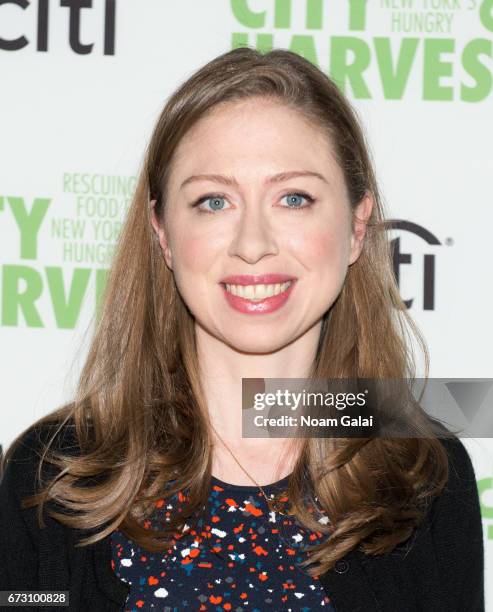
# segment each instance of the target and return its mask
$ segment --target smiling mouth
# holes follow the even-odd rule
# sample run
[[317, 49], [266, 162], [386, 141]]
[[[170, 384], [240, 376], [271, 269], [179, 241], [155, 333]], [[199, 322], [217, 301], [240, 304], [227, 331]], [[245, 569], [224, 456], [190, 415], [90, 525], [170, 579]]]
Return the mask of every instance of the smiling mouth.
[[271, 284], [240, 285], [221, 283], [228, 293], [247, 300], [256, 301], [260, 301], [284, 293], [295, 282], [291, 280], [283, 283]]

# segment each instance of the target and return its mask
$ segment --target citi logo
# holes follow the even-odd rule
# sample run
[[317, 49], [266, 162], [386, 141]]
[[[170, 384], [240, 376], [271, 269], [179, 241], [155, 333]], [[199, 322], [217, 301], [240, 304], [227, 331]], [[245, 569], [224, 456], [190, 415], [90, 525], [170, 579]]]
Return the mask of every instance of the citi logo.
[[[435, 306], [435, 255], [432, 253], [425, 253], [421, 262], [416, 254], [405, 252], [401, 249], [401, 236], [391, 240], [390, 244], [393, 264], [393, 269], [397, 284], [400, 290], [400, 271], [402, 265], [418, 265], [422, 266], [422, 287], [423, 301], [422, 306], [423, 310], [434, 310]], [[427, 244], [433, 246], [437, 246], [442, 244], [435, 235], [425, 228], [415, 223], [404, 220], [386, 220], [385, 224], [386, 230], [398, 230], [411, 233], [420, 238]], [[414, 298], [402, 299], [409, 310], [413, 304]]]
[[[9, 51], [18, 51], [33, 43], [39, 52], [45, 52], [49, 51], [50, 23], [54, 7], [49, 0], [38, 0], [36, 4], [36, 11], [33, 3], [29, 0], [0, 0], [0, 50]], [[92, 0], [59, 0], [59, 8], [67, 9], [67, 21], [68, 43], [72, 51], [80, 55], [92, 54], [95, 42], [82, 42], [81, 37], [81, 23], [87, 10], [93, 10]], [[115, 55], [116, 0], [105, 0], [98, 4], [101, 21], [101, 32], [102, 54], [107, 55]], [[10, 19], [11, 26], [6, 27], [6, 15], [12, 16], [14, 11], [24, 11], [25, 13]], [[24, 34], [19, 34], [19, 30], [24, 28], [24, 32], [36, 31], [32, 40]], [[8, 5], [13, 5], [17, 8], [9, 10]], [[8, 35], [11, 28], [12, 33]]]

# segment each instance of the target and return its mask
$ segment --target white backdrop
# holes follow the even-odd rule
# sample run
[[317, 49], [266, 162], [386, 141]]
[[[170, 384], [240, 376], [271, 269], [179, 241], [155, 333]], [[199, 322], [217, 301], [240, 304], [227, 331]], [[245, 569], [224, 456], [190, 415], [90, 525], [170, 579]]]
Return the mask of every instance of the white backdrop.
[[[289, 48], [304, 55], [337, 80], [353, 102], [368, 134], [387, 209], [391, 219], [415, 223], [435, 236], [434, 245], [408, 230], [395, 230], [389, 238], [399, 238], [399, 250], [411, 258], [400, 266], [400, 290], [429, 345], [432, 377], [493, 378], [491, 308], [492, 301], [490, 232], [493, 224], [491, 181], [493, 166], [493, 0], [175, 0], [95, 0], [90, 8], [63, 7], [60, 0], [10, 0], [0, 3], [0, 248], [0, 361], [1, 383], [0, 442], [5, 448], [20, 430], [71, 397], [92, 329], [96, 292], [102, 287], [114, 244], [131, 195], [147, 139], [168, 94], [197, 68], [220, 53], [239, 45]], [[481, 496], [486, 554], [486, 608], [493, 611], [493, 439], [483, 438], [464, 442], [472, 456]], [[425, 254], [434, 256], [431, 269], [424, 273]]]

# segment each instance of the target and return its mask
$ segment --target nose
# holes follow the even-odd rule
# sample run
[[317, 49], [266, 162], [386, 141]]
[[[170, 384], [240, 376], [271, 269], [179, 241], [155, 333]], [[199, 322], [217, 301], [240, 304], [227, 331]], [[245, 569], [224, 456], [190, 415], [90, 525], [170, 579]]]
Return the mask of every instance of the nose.
[[282, 231], [274, 228], [260, 206], [250, 206], [246, 205], [242, 212], [234, 231], [234, 235], [231, 241], [228, 253], [231, 256], [235, 256], [239, 257], [248, 263], [255, 263], [267, 255], [274, 255], [278, 254], [278, 245], [275, 233], [277, 231]]

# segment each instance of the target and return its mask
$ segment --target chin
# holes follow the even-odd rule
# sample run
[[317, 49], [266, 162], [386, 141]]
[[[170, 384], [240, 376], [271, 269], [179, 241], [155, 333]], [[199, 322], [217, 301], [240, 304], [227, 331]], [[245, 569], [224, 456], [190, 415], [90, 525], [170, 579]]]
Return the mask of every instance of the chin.
[[252, 354], [268, 354], [279, 350], [291, 342], [287, 337], [285, 340], [277, 334], [276, 335], [267, 333], [259, 334], [259, 330], [256, 331], [250, 335], [245, 334], [223, 335], [223, 341], [235, 351]]

